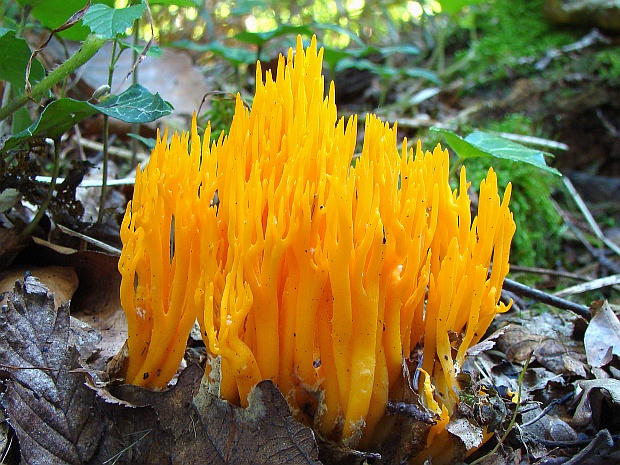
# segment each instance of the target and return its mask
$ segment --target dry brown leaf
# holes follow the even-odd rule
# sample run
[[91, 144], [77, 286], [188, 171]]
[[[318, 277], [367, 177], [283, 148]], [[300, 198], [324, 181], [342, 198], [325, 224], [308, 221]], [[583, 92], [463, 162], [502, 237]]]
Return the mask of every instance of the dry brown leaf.
[[[79, 283], [77, 275], [72, 267], [66, 266], [33, 266], [31, 267], [19, 267], [13, 268], [2, 273], [2, 279], [0, 279], [0, 294], [8, 293], [13, 290], [16, 281], [23, 279], [25, 275], [29, 274], [38, 278], [40, 282], [46, 286], [53, 295], [56, 308], [68, 302], [74, 294], [77, 288]], [[7, 303], [0, 297], [0, 305]]]
[[558, 340], [550, 338], [545, 338], [535, 348], [533, 353], [539, 363], [553, 373], [560, 374], [576, 375], [580, 377], [587, 377], [587, 371], [584, 363], [578, 358], [584, 358], [577, 353], [571, 351]]
[[104, 361], [114, 356], [122, 347], [127, 337], [126, 320], [119, 299], [120, 275], [117, 268], [118, 257], [95, 251], [78, 251], [57, 245], [35, 238], [31, 238], [30, 243], [19, 255], [16, 261], [23, 267], [29, 270], [36, 270], [41, 267], [62, 267], [74, 270], [79, 282], [77, 288], [71, 297], [71, 315], [87, 324], [101, 333], [102, 339], [98, 344], [100, 363], [97, 368], [102, 369]]
[[[129, 449], [118, 456], [122, 462], [160, 464], [178, 463], [187, 464], [293, 464], [318, 464], [318, 450], [312, 430], [295, 421], [284, 398], [272, 382], [266, 381], [259, 383], [250, 395], [250, 406], [245, 409], [233, 405], [210, 394], [200, 386], [204, 371], [195, 365], [190, 365], [181, 375], [175, 387], [165, 392], [154, 392], [143, 388], [126, 385], [115, 388], [111, 391], [117, 397], [136, 406], [131, 408], [118, 404], [101, 403], [120, 434], [106, 438], [107, 444], [120, 440], [124, 440], [124, 447], [120, 447], [117, 452]], [[100, 460], [110, 459], [101, 455]]]
[[70, 344], [70, 321], [68, 305], [62, 305], [56, 310], [53, 299], [46, 287], [33, 277], [28, 277], [23, 281], [18, 281], [0, 315], [0, 362], [9, 375], [6, 391], [0, 401], [8, 416], [8, 421], [18, 437], [23, 464], [40, 464], [47, 463], [80, 465], [90, 460], [98, 446], [103, 430], [103, 425], [99, 417], [100, 411], [93, 408], [95, 395], [84, 384], [85, 375], [78, 362], [79, 356], [76, 347]]

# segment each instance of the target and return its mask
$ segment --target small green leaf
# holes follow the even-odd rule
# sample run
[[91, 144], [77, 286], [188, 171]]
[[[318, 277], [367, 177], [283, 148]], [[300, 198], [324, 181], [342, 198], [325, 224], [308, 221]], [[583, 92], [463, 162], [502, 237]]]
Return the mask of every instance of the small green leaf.
[[447, 130], [435, 128], [430, 129], [440, 133], [444, 136], [451, 147], [461, 159], [480, 157], [492, 157], [530, 164], [550, 173], [561, 176], [561, 173], [554, 168], [547, 166], [544, 156], [548, 153], [538, 150], [534, 150], [512, 141], [487, 133], [480, 131], [476, 131], [463, 138], [452, 132]]
[[127, 29], [132, 27], [135, 20], [141, 17], [145, 9], [145, 5], [141, 3], [139, 4], [120, 9], [112, 8], [103, 4], [93, 4], [84, 16], [83, 23], [90, 28], [93, 33], [101, 35], [106, 38], [111, 39], [121, 35], [125, 34]]
[[355, 69], [368, 71], [372, 72], [376, 74], [380, 74], [379, 70], [380, 66], [366, 59], [358, 59], [351, 57], [345, 57], [338, 61], [335, 67], [335, 71], [339, 72], [346, 69]]
[[387, 78], [404, 75], [409, 77], [418, 78], [423, 78], [429, 80], [435, 84], [440, 85], [441, 81], [435, 73], [426, 69], [413, 67], [411, 68], [397, 68], [385, 65], [376, 64], [365, 58], [357, 59], [350, 57], [344, 57], [335, 64], [334, 69], [337, 72], [351, 68], [369, 71], [382, 77]]
[[150, 122], [167, 115], [171, 113], [173, 109], [169, 103], [163, 100], [158, 93], [152, 94], [145, 88], [138, 84], [134, 84], [125, 91], [117, 96], [112, 96], [97, 104], [89, 104], [95, 109], [111, 117], [130, 123], [145, 123]]
[[242, 64], [254, 64], [257, 58], [256, 53], [239, 47], [230, 47], [216, 41], [206, 44], [199, 44], [193, 41], [184, 40], [175, 42], [170, 46], [199, 52], [211, 52], [222, 57], [228, 61], [234, 66], [238, 66]]
[[352, 57], [352, 54], [348, 50], [335, 49], [325, 46], [324, 47], [324, 53], [323, 57], [324, 61], [329, 69], [334, 70], [339, 62], [344, 59]]
[[[25, 83], [25, 75], [27, 64], [31, 54], [31, 51], [26, 41], [23, 39], [15, 37], [15, 31], [0, 27], [0, 80], [11, 82], [15, 89], [24, 89]], [[35, 59], [32, 64], [29, 78], [31, 83], [37, 82], [45, 76], [45, 70], [39, 61]]]
[[546, 152], [529, 148], [520, 144], [495, 135], [480, 131], [476, 131], [468, 135], [465, 139], [466, 141], [497, 158], [501, 158], [519, 162], [527, 163], [554, 174], [561, 176], [561, 173], [555, 169], [548, 166], [545, 160], [545, 155], [551, 155]]
[[273, 30], [264, 32], [255, 32], [243, 31], [235, 35], [234, 38], [243, 42], [254, 44], [260, 47], [273, 38], [289, 34], [293, 34], [305, 36], [310, 36], [314, 33], [308, 26], [302, 25], [298, 26], [292, 25], [282, 25]]
[[489, 153], [481, 150], [451, 131], [446, 130], [434, 127], [430, 127], [431, 130], [441, 133], [447, 141], [448, 145], [452, 148], [459, 158], [464, 159], [480, 157], [488, 157], [493, 156]]
[[402, 45], [387, 46], [379, 49], [383, 56], [388, 56], [395, 53], [397, 53], [412, 55], [420, 55], [420, 49], [415, 46], [407, 44]]
[[144, 137], [137, 134], [131, 133], [127, 133], [127, 136], [137, 140], [138, 141], [145, 145], [149, 150], [153, 150], [155, 148], [156, 144], [156, 139]]
[[144, 123], [149, 122], [171, 113], [172, 109], [171, 105], [163, 100], [158, 94], [152, 94], [146, 89], [139, 85], [132, 85], [124, 92], [116, 96], [112, 96], [98, 104], [66, 98], [55, 100], [45, 107], [37, 121], [24, 130], [8, 138], [0, 151], [4, 152], [10, 150], [24, 143], [33, 138], [48, 138], [57, 139], [73, 126], [86, 118], [98, 113], [102, 113], [129, 123]]
[[401, 70], [402, 74], [412, 78], [421, 78], [426, 79], [437, 85], [441, 85], [442, 83], [440, 78], [432, 71], [423, 68], [415, 67], [409, 68], [402, 68]]
[[22, 131], [13, 135], [6, 141], [2, 151], [6, 151], [16, 147], [33, 138], [48, 138], [57, 139], [69, 129], [84, 119], [99, 112], [86, 102], [74, 100], [69, 98], [64, 98], [52, 102], [44, 108], [38, 120], [30, 126]]

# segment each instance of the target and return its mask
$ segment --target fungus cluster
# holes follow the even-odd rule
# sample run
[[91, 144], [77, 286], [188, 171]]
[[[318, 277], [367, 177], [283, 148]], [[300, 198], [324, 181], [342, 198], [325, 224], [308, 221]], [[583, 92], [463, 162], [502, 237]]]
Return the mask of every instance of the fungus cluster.
[[398, 151], [396, 128], [369, 114], [366, 119], [361, 155], [352, 161], [357, 139], [357, 117], [338, 118], [332, 82], [325, 97], [322, 57], [314, 39], [305, 51], [300, 38], [295, 51], [280, 59], [275, 77], [268, 71], [264, 80], [258, 63], [256, 93], [250, 111], [238, 97], [230, 132], [210, 145], [210, 129], [200, 139], [194, 120], [190, 134], [160, 137], [146, 169], [138, 170], [134, 198], [128, 205], [121, 231], [123, 250], [119, 265], [122, 276], [121, 299], [128, 321], [127, 382], [163, 389], [179, 367], [191, 326], [198, 320], [208, 354], [219, 359], [220, 396], [244, 406], [250, 389], [265, 378], [275, 382], [299, 418], [311, 423], [322, 434], [350, 446], [367, 447], [378, 422], [384, 416], [390, 392], [402, 377], [403, 357], [409, 357], [416, 348], [421, 352], [419, 387], [422, 404], [438, 416], [430, 436], [439, 435], [459, 402], [457, 375], [470, 346], [478, 342], [497, 313], [508, 309], [499, 299], [515, 227], [509, 208], [510, 184], [501, 201], [493, 169], [481, 183], [477, 216], [472, 220], [465, 169], [461, 170], [456, 191], [449, 186], [449, 153], [438, 146], [431, 152], [408, 148], [406, 139]]

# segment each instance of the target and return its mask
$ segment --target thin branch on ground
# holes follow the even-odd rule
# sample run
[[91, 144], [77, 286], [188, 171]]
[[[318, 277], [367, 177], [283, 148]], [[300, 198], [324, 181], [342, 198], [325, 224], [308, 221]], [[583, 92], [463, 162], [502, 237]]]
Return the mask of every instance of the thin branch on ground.
[[591, 317], [589, 307], [581, 304], [575, 303], [530, 287], [506, 278], [503, 285], [503, 289], [514, 293], [519, 296], [533, 299], [540, 302], [560, 309], [569, 310], [589, 320]]

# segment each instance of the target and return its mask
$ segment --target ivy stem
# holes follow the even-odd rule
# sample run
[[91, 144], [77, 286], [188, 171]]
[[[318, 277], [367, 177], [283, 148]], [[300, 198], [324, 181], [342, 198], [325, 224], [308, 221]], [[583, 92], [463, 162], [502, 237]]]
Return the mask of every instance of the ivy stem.
[[457, 173], [462, 166], [464, 161], [464, 159], [460, 157], [457, 160], [450, 168], [448, 179], [457, 179], [458, 181]]
[[12, 100], [0, 109], [0, 122], [23, 106], [31, 99], [37, 100], [41, 97], [55, 85], [64, 79], [89, 60], [105, 43], [108, 40], [99, 35], [93, 34], [89, 34], [79, 50], [62, 64], [49, 73], [45, 78], [33, 85], [29, 96], [24, 93]]

